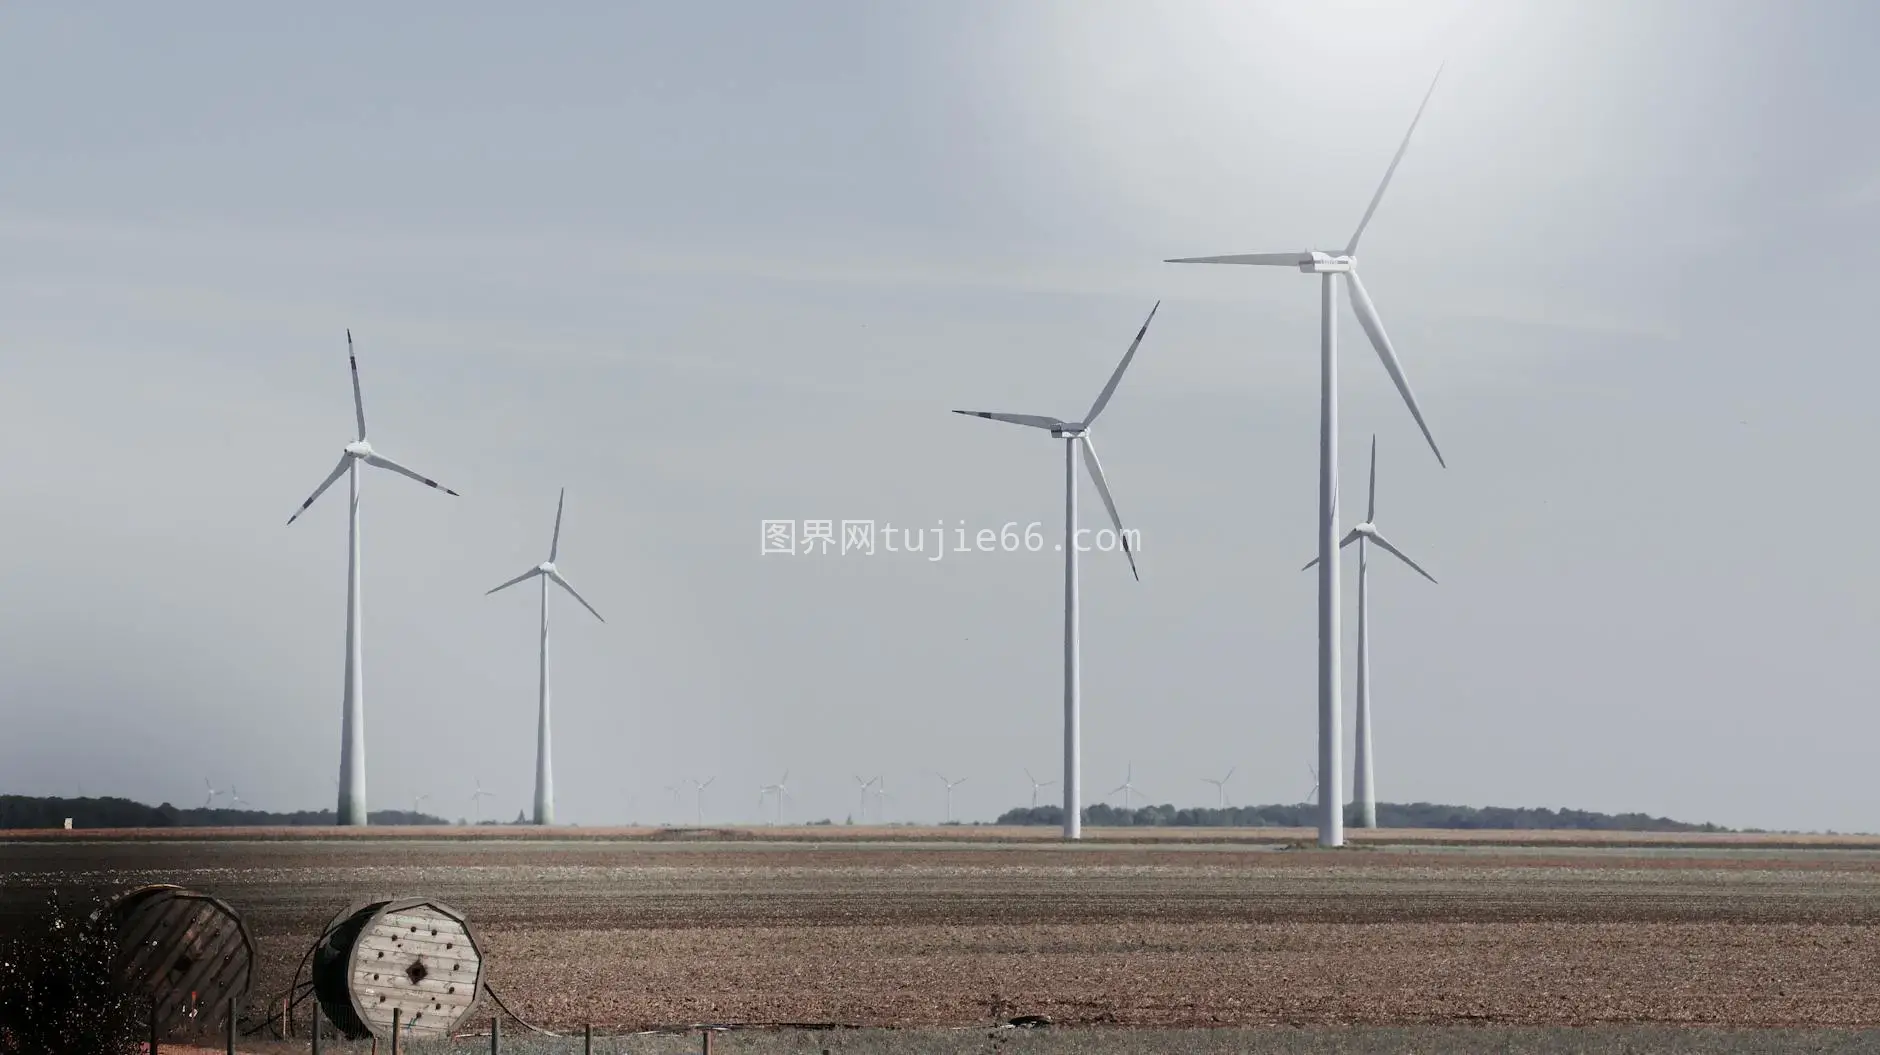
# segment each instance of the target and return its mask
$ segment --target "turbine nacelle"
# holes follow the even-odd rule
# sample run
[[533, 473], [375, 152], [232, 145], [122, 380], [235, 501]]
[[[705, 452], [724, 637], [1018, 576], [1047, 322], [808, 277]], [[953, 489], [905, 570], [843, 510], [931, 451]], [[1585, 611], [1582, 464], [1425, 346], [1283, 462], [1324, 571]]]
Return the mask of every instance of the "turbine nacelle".
[[368, 459], [375, 453], [369, 441], [361, 439], [348, 444], [343, 449], [343, 453], [348, 457], [356, 459]]
[[538, 565], [536, 571], [541, 574], [547, 576], [552, 576], [557, 570], [554, 562], [545, 561]]
[[1356, 261], [1353, 257], [1341, 253], [1336, 255], [1318, 251], [1310, 251], [1303, 255], [1298, 264], [1299, 270], [1303, 273], [1343, 273], [1352, 271], [1356, 265]]
[[1086, 425], [1082, 423], [1062, 423], [1051, 428], [1051, 434], [1054, 438], [1065, 439], [1074, 439], [1082, 436], [1088, 431]]

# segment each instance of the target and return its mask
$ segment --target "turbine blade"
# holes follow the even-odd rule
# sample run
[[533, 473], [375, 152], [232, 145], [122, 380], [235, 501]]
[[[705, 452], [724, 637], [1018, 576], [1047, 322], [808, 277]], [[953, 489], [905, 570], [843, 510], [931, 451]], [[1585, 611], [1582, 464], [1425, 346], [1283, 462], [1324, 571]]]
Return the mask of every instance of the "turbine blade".
[[1048, 430], [1066, 424], [1059, 419], [1050, 416], [961, 410], [955, 410], [954, 413], [1017, 424]]
[[1289, 253], [1241, 254], [1169, 259], [1163, 262], [1178, 263], [1230, 264], [1277, 266], [1286, 266], [1295, 267], [1312, 259], [1310, 253], [1293, 252]]
[[1135, 579], [1140, 582], [1139, 573], [1122, 522], [1089, 435], [1085, 433], [1080, 438], [1086, 466], [1114, 525]]
[[1084, 422], [1086, 427], [1095, 422], [1098, 416], [1108, 403], [1117, 387], [1124, 372], [1136, 353], [1159, 306], [1157, 301], [1113, 374], [1085, 417]]
[[458, 493], [382, 455], [375, 453], [366, 456], [365, 461], [370, 465], [388, 470], [407, 477], [434, 489], [441, 490], [453, 496], [459, 496]]
[[358, 435], [357, 440], [365, 440], [367, 431], [365, 414], [363, 404], [361, 385], [352, 336], [349, 327], [346, 331], [348, 346], [349, 360], [355, 407]]
[[1237, 770], [1237, 766], [1230, 768], [1229, 772], [1221, 779], [1221, 783], [1225, 783], [1231, 779], [1231, 778]]
[[530, 570], [515, 577], [485, 592], [487, 596], [523, 582], [542, 573], [539, 568], [531, 568]]
[[562, 520], [563, 508], [565, 501], [565, 488], [563, 488], [558, 499], [557, 511], [551, 545], [551, 552], [548, 559], [552, 563], [556, 558], [558, 551], [559, 536]]
[[1369, 495], [1366, 518], [1366, 523], [1375, 523], [1375, 517], [1376, 480], [1377, 480], [1376, 438], [1375, 433], [1371, 439], [1371, 450], [1369, 484]]
[[1404, 155], [1416, 127], [1433, 92], [1442, 70], [1441, 65], [1418, 109], [1376, 192], [1370, 202], [1345, 251], [1346, 257], [1356, 254], [1361, 237], [1372, 218], [1396, 170]]
[[1439, 462], [1446, 467], [1444, 460], [1425, 420], [1381, 322], [1355, 268], [1345, 274], [1352, 306], [1362, 327]]
[[559, 572], [548, 572], [550, 578], [568, 592], [600, 621], [605, 622], [604, 618], [583, 598]]
[[343, 455], [334, 469], [303, 503], [299, 509], [291, 516], [287, 524], [290, 525], [303, 513], [335, 482], [348, 470], [349, 457]]
[[[1356, 540], [1360, 538], [1360, 534], [1354, 528], [1340, 541], [1339, 546], [1341, 550]], [[1308, 570], [1314, 567], [1319, 563], [1319, 557], [1315, 557], [1302, 566], [1301, 571]]]
[[1438, 582], [1428, 572], [1379, 534], [1373, 532], [1370, 537], [1370, 541], [1394, 556], [1433, 583]]

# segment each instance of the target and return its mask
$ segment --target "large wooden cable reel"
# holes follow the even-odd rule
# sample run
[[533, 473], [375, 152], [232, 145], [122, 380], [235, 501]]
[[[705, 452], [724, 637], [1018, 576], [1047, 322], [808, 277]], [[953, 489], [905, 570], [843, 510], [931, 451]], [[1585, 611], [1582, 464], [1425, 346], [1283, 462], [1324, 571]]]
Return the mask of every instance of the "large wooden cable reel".
[[432, 898], [415, 897], [355, 904], [333, 918], [313, 952], [312, 976], [316, 997], [325, 1016], [342, 1034], [353, 1039], [391, 1037], [394, 1010], [401, 1012], [399, 1032], [406, 1037], [447, 1037], [466, 1019], [480, 992], [485, 972], [481, 948], [463, 913]]
[[99, 912], [115, 929], [118, 952], [113, 967], [114, 976], [128, 992], [152, 1004], [152, 1024], [161, 1035], [171, 1035], [187, 1023], [200, 1028], [222, 1024], [232, 1003], [238, 1007], [249, 998], [255, 975], [256, 946], [245, 922], [225, 901], [175, 885], [152, 885], [126, 891]]

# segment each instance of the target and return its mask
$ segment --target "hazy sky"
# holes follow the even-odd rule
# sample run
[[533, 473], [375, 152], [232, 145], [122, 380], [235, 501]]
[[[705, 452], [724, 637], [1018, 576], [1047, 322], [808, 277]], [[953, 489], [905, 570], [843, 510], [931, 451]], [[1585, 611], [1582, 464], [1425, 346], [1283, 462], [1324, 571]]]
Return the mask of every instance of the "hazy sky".
[[557, 488], [569, 488], [560, 566], [610, 622], [555, 604], [559, 816], [583, 824], [685, 816], [660, 789], [715, 773], [707, 819], [751, 820], [759, 786], [791, 771], [795, 818], [845, 815], [859, 774], [884, 773], [897, 818], [938, 819], [944, 771], [968, 820], [1029, 800], [1023, 768], [1059, 776], [1062, 566], [1057, 553], [762, 557], [760, 520], [818, 518], [1060, 531], [1063, 449], [1038, 432], [948, 415], [956, 406], [1081, 416], [1155, 300], [1163, 308], [1100, 427], [1100, 449], [1124, 517], [1142, 532], [1140, 584], [1116, 552], [1085, 555], [1085, 763], [1093, 798], [1133, 773], [1151, 800], [1201, 804], [1230, 765], [1235, 802], [1300, 801], [1314, 756], [1313, 553], [1317, 387], [1315, 282], [1283, 269], [1174, 267], [1163, 257], [1343, 244], [1439, 61], [1449, 66], [1364, 247], [1365, 276], [1451, 466], [1439, 470], [1342, 305], [1345, 510], [1361, 509], [1367, 437], [1380, 437], [1380, 525], [1442, 582], [1381, 563], [1373, 576], [1377, 780], [1383, 799], [1641, 810], [1733, 825], [1880, 830], [1872, 788], [1880, 550], [1869, 543], [1880, 374], [1865, 319], [1880, 272], [1880, 8], [1847, 2], [1278, 3], [837, 3], [515, 4], [6, 6], [0, 21], [0, 407], [7, 559], [0, 563], [0, 790], [200, 802], [205, 776], [267, 809], [331, 805], [337, 760], [344, 622], [345, 502], [336, 490], [291, 528], [283, 524], [352, 436], [343, 328], [357, 335], [373, 443], [464, 494], [456, 500], [377, 472], [364, 492], [365, 669], [371, 803], [463, 815], [478, 776], [505, 818], [527, 803], [533, 775], [536, 594], [482, 592], [545, 557]]

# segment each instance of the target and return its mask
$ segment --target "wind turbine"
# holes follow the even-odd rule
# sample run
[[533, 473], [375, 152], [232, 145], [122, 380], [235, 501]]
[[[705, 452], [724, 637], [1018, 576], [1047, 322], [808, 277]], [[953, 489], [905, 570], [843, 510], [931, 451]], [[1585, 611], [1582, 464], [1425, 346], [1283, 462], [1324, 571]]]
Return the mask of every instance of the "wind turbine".
[[1320, 783], [1319, 778], [1319, 772], [1317, 768], [1312, 766], [1308, 766], [1312, 781], [1309, 791], [1307, 801], [1308, 804], [1316, 802], [1319, 800]]
[[412, 812], [415, 818], [421, 814], [421, 808], [423, 803], [433, 796], [428, 793], [414, 795]]
[[942, 781], [945, 787], [945, 823], [952, 823], [951, 802], [951, 793], [955, 787], [965, 782], [969, 778], [961, 778], [957, 781], [949, 780], [943, 775], [936, 772], [935, 776]]
[[886, 823], [887, 817], [887, 803], [893, 801], [894, 797], [885, 791], [885, 784], [882, 777], [878, 776], [875, 780], [876, 789], [875, 796], [877, 807], [877, 817], [878, 823]]
[[1078, 565], [1076, 539], [1078, 525], [1076, 463], [1080, 447], [1084, 462], [1115, 527], [1134, 576], [1139, 582], [1134, 556], [1090, 436], [1090, 429], [1113, 395], [1159, 307], [1159, 300], [1143, 323], [1129, 349], [1081, 422], [1066, 422], [1051, 416], [977, 411], [954, 411], [961, 414], [1048, 430], [1053, 438], [1065, 440], [1065, 535], [1061, 548], [1065, 561], [1064, 724], [1064, 839], [1081, 838], [1081, 820], [1078, 807], [1081, 791], [1080, 725], [1081, 719], [1080, 629]]
[[760, 813], [765, 794], [775, 792], [777, 805], [777, 823], [781, 824], [783, 817], [784, 800], [788, 795], [787, 779], [789, 775], [787, 769], [782, 778], [774, 784], [766, 785], [760, 788], [759, 805]]
[[367, 430], [356, 357], [349, 328], [347, 336], [358, 438], [345, 446], [337, 465], [288, 521], [289, 526], [343, 475], [349, 476], [350, 492], [346, 648], [339, 795], [335, 822], [341, 825], [367, 825], [362, 662], [360, 504], [362, 465], [387, 470], [454, 496], [458, 493], [376, 452], [367, 439]]
[[1032, 786], [1031, 808], [1037, 808], [1038, 793], [1043, 788], [1057, 784], [1056, 780], [1039, 782], [1026, 767], [1024, 771]]
[[1116, 788], [1112, 789], [1111, 794], [1122, 792], [1124, 797], [1124, 810], [1131, 810], [1131, 796], [1138, 791], [1133, 784], [1133, 762], [1126, 770], [1126, 780]]
[[206, 809], [210, 808], [215, 797], [224, 793], [214, 788], [209, 779], [205, 776], [204, 781], [207, 792], [204, 804], [202, 808]]
[[703, 791], [715, 781], [717, 777], [713, 776], [701, 783], [695, 779], [689, 780], [695, 791], [695, 804], [697, 823], [702, 826], [702, 799]]
[[482, 789], [479, 777], [476, 781], [476, 789], [471, 797], [473, 804], [473, 812], [477, 815], [472, 818], [473, 823], [480, 823], [482, 819], [481, 802], [484, 798], [493, 797], [494, 793]]
[[228, 793], [229, 795], [230, 809], [239, 809], [245, 806], [252, 805], [241, 798], [237, 789], [232, 784]]
[[553, 780], [550, 723], [549, 634], [549, 583], [553, 582], [563, 588], [601, 622], [605, 620], [571, 585], [556, 566], [565, 495], [564, 487], [559, 495], [550, 553], [546, 561], [486, 592], [487, 596], [534, 578], [541, 579], [541, 616], [537, 761], [533, 809], [535, 825], [553, 825]]
[[[1435, 578], [1382, 536], [1375, 527], [1376, 463], [1376, 436], [1372, 440], [1367, 510], [1365, 520], [1353, 528], [1339, 543], [1340, 550], [1354, 542], [1358, 544], [1358, 623], [1356, 687], [1356, 748], [1354, 793], [1361, 810], [1361, 827], [1377, 828], [1373, 766], [1368, 637], [1368, 574], [1367, 543], [1374, 544], [1401, 561], [1433, 583]], [[1316, 558], [1305, 566], [1309, 568], [1319, 562]]]
[[[1176, 259], [1167, 262], [1287, 266], [1320, 277], [1321, 337], [1321, 390], [1318, 537], [1318, 651], [1319, 769], [1337, 781], [1342, 768], [1339, 650], [1340, 624], [1337, 562], [1331, 559], [1339, 538], [1337, 500], [1337, 382], [1335, 278], [1343, 274], [1354, 313], [1440, 464], [1444, 462], [1378, 315], [1359, 276], [1356, 256], [1361, 238], [1385, 192], [1436, 85], [1434, 78], [1401, 144], [1349, 242], [1339, 250], [1214, 256]], [[1344, 845], [1343, 817], [1339, 794], [1320, 795], [1319, 844], [1329, 848]]]
[[867, 801], [870, 787], [881, 779], [879, 776], [865, 780], [858, 775], [853, 776], [859, 787], [860, 800], [858, 808], [858, 820], [865, 821]]
[[1221, 778], [1217, 779], [1203, 777], [1202, 781], [1216, 786], [1218, 795], [1218, 808], [1223, 809], [1227, 808], [1228, 802], [1225, 792], [1225, 785], [1237, 769], [1237, 766], [1232, 768]]

